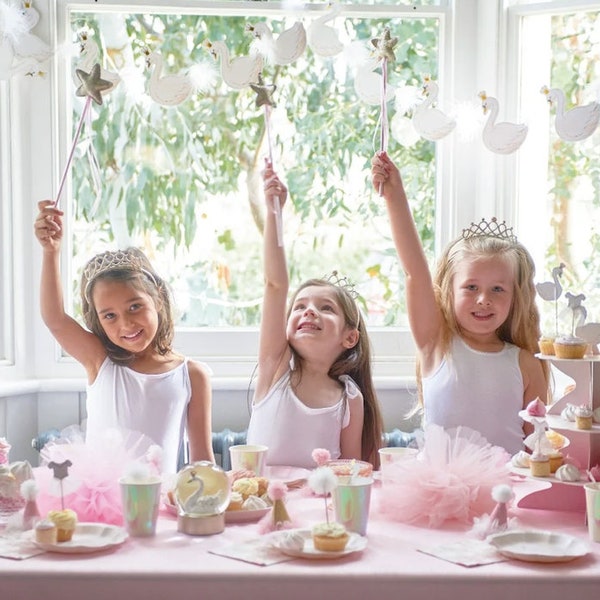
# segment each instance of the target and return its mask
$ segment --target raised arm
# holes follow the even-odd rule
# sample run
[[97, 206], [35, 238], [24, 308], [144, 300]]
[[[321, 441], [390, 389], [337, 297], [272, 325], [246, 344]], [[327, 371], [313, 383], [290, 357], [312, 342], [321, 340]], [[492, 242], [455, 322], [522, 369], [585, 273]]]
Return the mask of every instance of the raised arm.
[[282, 208], [287, 198], [287, 189], [274, 172], [271, 164], [267, 161], [263, 175], [266, 212], [264, 231], [264, 289], [258, 357], [258, 372], [254, 398], [255, 403], [262, 400], [278, 376], [283, 373], [289, 358], [289, 350], [286, 333], [286, 310], [289, 279], [284, 248], [278, 244], [276, 205], [277, 201]]
[[383, 194], [390, 221], [392, 235], [401, 265], [406, 277], [407, 307], [410, 327], [418, 349], [425, 362], [430, 358], [435, 361], [433, 357], [438, 344], [442, 321], [442, 317], [435, 300], [431, 275], [405, 192], [399, 170], [385, 152], [378, 152], [372, 160], [372, 182], [377, 191], [383, 183]]
[[98, 369], [107, 353], [96, 336], [86, 330], [65, 312], [60, 273], [60, 251], [63, 233], [62, 220], [63, 212], [53, 206], [53, 202], [49, 200], [38, 202], [39, 212], [34, 224], [34, 232], [43, 249], [40, 289], [40, 306], [42, 319], [54, 337], [64, 350], [85, 367], [89, 378], [93, 382]]

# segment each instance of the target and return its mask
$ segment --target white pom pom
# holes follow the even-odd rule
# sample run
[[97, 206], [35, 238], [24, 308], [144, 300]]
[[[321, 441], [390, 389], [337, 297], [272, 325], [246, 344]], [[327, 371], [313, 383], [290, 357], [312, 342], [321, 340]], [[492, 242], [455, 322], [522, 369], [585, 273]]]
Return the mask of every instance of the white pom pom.
[[502, 503], [506, 503], [510, 501], [513, 497], [513, 493], [512, 489], [509, 485], [503, 484], [499, 484], [493, 488], [491, 494], [494, 501]]
[[325, 495], [331, 493], [336, 488], [338, 483], [337, 478], [333, 470], [329, 467], [319, 467], [310, 474], [308, 478], [308, 485], [317, 495]]
[[30, 479], [22, 482], [20, 487], [20, 491], [22, 496], [25, 500], [30, 501], [35, 500], [38, 494], [39, 490], [38, 486], [35, 480]]

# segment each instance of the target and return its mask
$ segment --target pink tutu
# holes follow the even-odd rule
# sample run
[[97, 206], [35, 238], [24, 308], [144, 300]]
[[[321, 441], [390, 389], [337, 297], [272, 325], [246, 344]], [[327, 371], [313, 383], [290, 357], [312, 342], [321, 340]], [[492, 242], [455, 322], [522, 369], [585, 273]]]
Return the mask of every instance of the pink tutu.
[[[85, 444], [83, 433], [77, 425], [62, 431], [60, 437], [48, 443], [41, 451], [41, 466], [34, 469], [34, 475], [39, 488], [37, 501], [40, 512], [44, 516], [49, 510], [60, 510], [64, 500], [64, 508], [70, 508], [76, 512], [80, 522], [99, 522], [117, 525], [122, 525], [123, 521], [119, 480], [135, 462], [139, 462], [148, 455], [148, 451], [153, 445], [151, 439], [139, 432], [107, 430], [103, 439], [93, 444]], [[67, 477], [61, 481], [54, 478], [53, 470], [47, 466], [50, 462], [61, 463], [67, 460], [71, 462]]]
[[419, 453], [415, 458], [401, 461], [392, 465], [391, 480], [384, 482], [377, 511], [388, 518], [402, 522], [437, 527], [447, 520], [454, 520], [467, 524], [472, 523], [474, 517], [493, 510], [495, 504], [491, 495], [492, 487], [502, 483], [508, 483], [510, 474], [506, 465], [510, 457], [503, 448], [492, 446], [476, 431], [463, 427], [446, 431], [441, 426], [431, 425], [425, 429]]

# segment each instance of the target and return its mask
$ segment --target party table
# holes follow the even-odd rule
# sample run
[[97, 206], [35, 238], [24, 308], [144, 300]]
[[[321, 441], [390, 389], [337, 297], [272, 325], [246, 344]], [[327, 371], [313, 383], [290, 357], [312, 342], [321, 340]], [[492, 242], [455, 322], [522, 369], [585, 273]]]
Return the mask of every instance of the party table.
[[[88, 554], [63, 554], [48, 552], [23, 560], [0, 559], [0, 600], [60, 600], [81, 599], [90, 600], [132, 598], [147, 600], [204, 598], [281, 600], [308, 599], [346, 600], [376, 598], [491, 600], [564, 600], [568, 598], [596, 598], [600, 589], [600, 544], [589, 541], [583, 513], [525, 509], [513, 509], [521, 528], [556, 531], [574, 536], [589, 544], [590, 552], [569, 562], [541, 563], [513, 559], [471, 567], [466, 567], [417, 550], [467, 539], [469, 526], [447, 523], [440, 530], [390, 521], [379, 514], [380, 488], [374, 487], [366, 547], [363, 551], [333, 559], [291, 558], [284, 562], [263, 566], [211, 553], [260, 537], [257, 523], [228, 525], [223, 533], [206, 537], [193, 537], [178, 532], [176, 517], [161, 512], [155, 538], [128, 538], [123, 544], [110, 550]], [[305, 489], [289, 493], [287, 504], [289, 515], [303, 528], [324, 520], [324, 499], [311, 496]]]

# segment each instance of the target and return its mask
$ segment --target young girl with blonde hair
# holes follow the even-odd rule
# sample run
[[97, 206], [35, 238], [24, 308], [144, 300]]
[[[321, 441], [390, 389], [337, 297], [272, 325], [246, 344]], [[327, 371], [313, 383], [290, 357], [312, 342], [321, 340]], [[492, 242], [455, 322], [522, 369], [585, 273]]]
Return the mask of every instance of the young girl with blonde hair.
[[363, 459], [378, 467], [378, 451], [382, 441], [382, 422], [371, 374], [370, 344], [364, 321], [350, 287], [344, 279], [311, 279], [303, 283], [294, 294], [287, 310], [289, 281], [284, 249], [278, 242], [276, 210], [275, 202], [286, 203], [287, 189], [268, 164], [263, 174], [267, 207], [264, 236], [265, 285], [259, 344], [258, 371], [247, 438], [248, 443], [268, 445], [268, 464], [312, 468], [316, 465], [311, 453], [317, 448], [328, 449], [332, 458]]
[[441, 256], [433, 279], [414, 223], [399, 171], [386, 152], [378, 152], [372, 160], [372, 179], [375, 189], [382, 190], [390, 220], [395, 246], [406, 277], [407, 307], [410, 327], [417, 347], [418, 377], [425, 424], [433, 423], [447, 428], [465, 426], [478, 431], [492, 444], [504, 447], [511, 454], [523, 449], [524, 434], [531, 432], [517, 414], [532, 400], [539, 397], [545, 402], [548, 396], [548, 367], [534, 356], [540, 334], [539, 315], [535, 302], [534, 263], [528, 251], [518, 242], [511, 229], [495, 220], [474, 224], [448, 246]]

